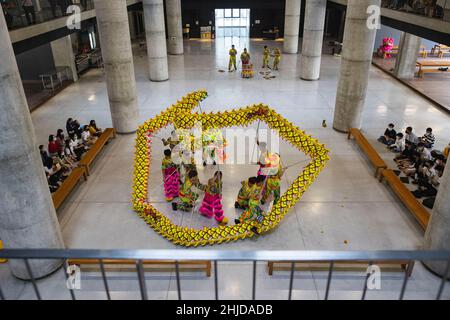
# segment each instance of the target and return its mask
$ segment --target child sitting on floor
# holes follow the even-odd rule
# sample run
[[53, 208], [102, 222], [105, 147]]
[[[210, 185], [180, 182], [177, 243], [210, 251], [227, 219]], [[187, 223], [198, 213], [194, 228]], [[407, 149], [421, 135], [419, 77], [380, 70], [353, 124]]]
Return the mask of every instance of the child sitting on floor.
[[242, 186], [238, 194], [237, 200], [236, 200], [235, 204], [235, 208], [238, 209], [248, 209], [248, 208], [250, 193], [253, 187], [256, 183], [258, 178], [254, 177], [250, 177], [247, 181], [242, 181], [241, 184]]
[[180, 177], [178, 165], [174, 163], [171, 157], [172, 153], [171, 150], [168, 149], [163, 152], [165, 156], [162, 162], [162, 171], [164, 184], [165, 196], [167, 201], [170, 202], [175, 198], [179, 196], [180, 184]]
[[379, 137], [378, 141], [388, 146], [389, 146], [395, 143], [397, 133], [394, 128], [394, 124], [390, 123], [384, 133], [384, 135]]
[[214, 215], [216, 220], [220, 225], [226, 225], [228, 222], [228, 218], [225, 218], [221, 202], [222, 198], [222, 189], [223, 185], [222, 180], [222, 172], [217, 171], [214, 175], [208, 182], [205, 192], [204, 200], [200, 209], [200, 213], [207, 218], [212, 218]]

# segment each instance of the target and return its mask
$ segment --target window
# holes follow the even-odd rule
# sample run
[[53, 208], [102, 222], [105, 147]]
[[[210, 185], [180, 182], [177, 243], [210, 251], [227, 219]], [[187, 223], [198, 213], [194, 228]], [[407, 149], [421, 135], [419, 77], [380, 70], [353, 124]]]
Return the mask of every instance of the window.
[[248, 37], [250, 33], [249, 31], [250, 27], [250, 9], [245, 9], [238, 8], [234, 9], [215, 9], [215, 16], [216, 24], [215, 22], [216, 37]]

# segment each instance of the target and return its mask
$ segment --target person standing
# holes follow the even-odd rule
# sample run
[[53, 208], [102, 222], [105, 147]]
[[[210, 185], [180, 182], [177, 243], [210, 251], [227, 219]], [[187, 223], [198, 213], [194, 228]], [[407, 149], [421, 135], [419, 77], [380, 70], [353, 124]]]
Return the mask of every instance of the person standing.
[[269, 61], [270, 55], [270, 51], [267, 46], [264, 46], [263, 57], [263, 64], [262, 68], [269, 68]]
[[[237, 50], [236, 50], [234, 45], [232, 45], [232, 47], [229, 52], [229, 57], [230, 55], [229, 62], [229, 66], [228, 70], [229, 72], [236, 71], [237, 69], [236, 62]], [[232, 67], [234, 67], [234, 70], [232, 70]]]
[[247, 65], [250, 64], [250, 58], [251, 58], [249, 53], [248, 52], [246, 48], [244, 48], [244, 50], [242, 54], [241, 55], [241, 61], [243, 65]]
[[36, 18], [35, 9], [32, 0], [22, 0], [22, 5], [25, 15], [27, 21], [29, 25], [37, 23], [36, 22]]
[[274, 59], [273, 66], [273, 70], [278, 70], [279, 64], [281, 60], [281, 50], [279, 48], [275, 48], [274, 53]]

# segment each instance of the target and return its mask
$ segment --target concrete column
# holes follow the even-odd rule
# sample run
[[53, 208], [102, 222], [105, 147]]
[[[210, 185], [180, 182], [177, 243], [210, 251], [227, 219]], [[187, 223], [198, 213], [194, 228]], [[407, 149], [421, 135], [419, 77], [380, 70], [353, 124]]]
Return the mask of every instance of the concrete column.
[[286, 0], [285, 17], [284, 40], [284, 53], [295, 54], [299, 51], [298, 50], [299, 34], [300, 22], [301, 0]]
[[51, 41], [51, 46], [53, 54], [54, 62], [56, 67], [69, 67], [72, 80], [75, 82], [78, 81], [78, 75], [75, 62], [75, 56], [73, 52], [71, 37], [72, 36], [68, 35], [52, 42]]
[[394, 71], [394, 75], [399, 78], [408, 79], [414, 78], [416, 68], [416, 64], [419, 53], [422, 40], [421, 38], [414, 35], [408, 33], [402, 32], [399, 45], [399, 50]]
[[183, 54], [184, 51], [183, 46], [182, 21], [181, 0], [166, 0], [166, 4], [168, 41], [168, 53], [175, 55]]
[[305, 15], [305, 24], [304, 29], [302, 50], [301, 69], [301, 79], [308, 80], [318, 80], [320, 77], [320, 72], [322, 52], [324, 29], [327, 0], [306, 0]]
[[149, 76], [151, 81], [165, 81], [169, 79], [168, 71], [167, 52], [167, 48], [165, 30], [164, 13], [163, 0], [143, 0], [144, 16], [146, 34], [149, 70]]
[[118, 133], [131, 133], [136, 131], [139, 119], [139, 114], [134, 67], [129, 28], [126, 0], [95, 0], [95, 6], [103, 58], [105, 69], [108, 95], [113, 125]]
[[[450, 250], [450, 162], [448, 162], [441, 181], [431, 217], [425, 234], [424, 247], [425, 250]], [[446, 262], [437, 262], [425, 261], [424, 263], [433, 271], [442, 276], [444, 276], [446, 267]]]
[[[0, 235], [6, 248], [63, 248], [64, 246], [58, 222], [39, 153], [30, 114], [5, 20], [3, 14], [0, 17], [0, 55], [2, 59], [0, 66], [0, 132], [0, 191]], [[50, 274], [61, 266], [62, 262], [55, 260], [30, 260], [30, 264], [34, 277], [40, 278]], [[22, 279], [29, 279], [25, 265], [22, 261], [10, 260], [9, 265], [14, 275]]]
[[333, 126], [337, 131], [344, 132], [348, 132], [351, 127], [361, 128], [361, 116], [366, 97], [369, 77], [369, 72], [371, 64], [376, 34], [376, 29], [369, 29], [367, 26], [367, 21], [369, 17], [367, 10], [370, 5], [375, 5], [380, 6], [382, 0], [349, 0], [348, 2], [343, 45], [343, 49], [339, 80], [338, 84]]

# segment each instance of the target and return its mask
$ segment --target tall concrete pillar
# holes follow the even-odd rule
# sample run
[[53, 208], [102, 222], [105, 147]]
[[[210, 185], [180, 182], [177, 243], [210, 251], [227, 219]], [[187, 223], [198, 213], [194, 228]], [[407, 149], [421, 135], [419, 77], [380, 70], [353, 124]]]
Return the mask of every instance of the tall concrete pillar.
[[[425, 234], [424, 247], [425, 250], [450, 250], [450, 162], [448, 162], [441, 181], [431, 217]], [[425, 261], [425, 264], [433, 271], [442, 276], [444, 276], [446, 268], [446, 262], [437, 262]]]
[[320, 77], [320, 72], [322, 51], [324, 30], [327, 0], [306, 0], [305, 15], [305, 20], [302, 49], [301, 70], [301, 79], [306, 80], [318, 80]]
[[78, 75], [76, 66], [75, 61], [75, 56], [73, 52], [71, 37], [70, 34], [66, 36], [51, 42], [51, 46], [55, 65], [57, 67], [68, 67], [70, 71], [70, 76], [74, 82], [78, 81]]
[[366, 97], [369, 77], [369, 72], [373, 55], [374, 45], [377, 30], [374, 28], [368, 28], [367, 23], [369, 16], [367, 12], [369, 6], [374, 5], [380, 6], [382, 0], [348, 0], [343, 46], [343, 50], [340, 71], [340, 76], [338, 84], [333, 126], [337, 131], [344, 132], [348, 132], [350, 128], [361, 128], [361, 116]]
[[299, 34], [300, 22], [301, 0], [286, 0], [285, 17], [284, 40], [284, 53], [295, 54], [299, 51], [298, 50]]
[[[64, 247], [59, 225], [45, 175], [41, 158], [38, 149], [31, 118], [5, 20], [3, 14], [0, 14], [0, 55], [2, 59], [0, 66], [0, 132], [0, 194], [0, 235], [6, 248], [60, 248]], [[50, 274], [61, 266], [62, 262], [55, 260], [29, 260], [34, 277], [40, 278]], [[8, 263], [14, 275], [22, 279], [30, 279], [25, 265], [22, 261], [12, 260]]]
[[96, 13], [106, 77], [108, 95], [113, 125], [118, 133], [130, 133], [135, 132], [138, 126], [139, 115], [135, 76], [127, 9], [126, 4], [126, 0], [95, 0], [95, 5]]
[[421, 38], [411, 34], [403, 32], [400, 39], [399, 46], [399, 50], [394, 71], [394, 75], [399, 78], [410, 79], [414, 78], [416, 68], [416, 64], [419, 53], [422, 40]]
[[175, 55], [183, 54], [184, 50], [183, 45], [182, 22], [181, 0], [166, 0], [166, 4], [168, 41], [168, 53]]
[[143, 0], [144, 16], [147, 44], [149, 71], [149, 76], [151, 81], [165, 81], [169, 79], [168, 71], [167, 50], [164, 13], [163, 0]]

